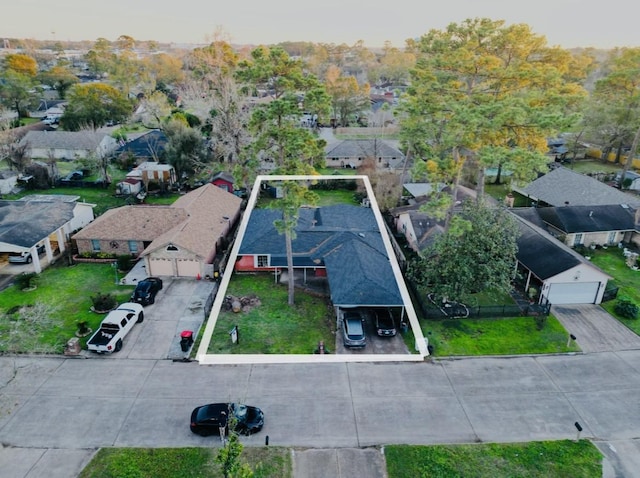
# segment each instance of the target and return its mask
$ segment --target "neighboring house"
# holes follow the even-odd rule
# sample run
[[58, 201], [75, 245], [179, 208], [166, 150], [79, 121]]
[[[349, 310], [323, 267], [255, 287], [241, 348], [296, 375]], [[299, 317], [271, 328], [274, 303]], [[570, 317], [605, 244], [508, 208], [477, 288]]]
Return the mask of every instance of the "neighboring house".
[[136, 159], [136, 164], [147, 161], [154, 161], [158, 162], [163, 158], [167, 142], [168, 141], [165, 133], [159, 130], [153, 130], [121, 145], [116, 149], [114, 154], [117, 156], [124, 154], [129, 154]]
[[[294, 268], [319, 276], [327, 276], [332, 303], [336, 307], [381, 306], [394, 307], [405, 307], [383, 241], [373, 210], [365, 207], [345, 205], [332, 206], [301, 208], [295, 238], [292, 242]], [[281, 217], [281, 212], [275, 209], [255, 209], [251, 212], [239, 251], [235, 271], [282, 271], [287, 269], [287, 258], [284, 235], [277, 233], [274, 222]]]
[[[444, 232], [444, 221], [438, 221], [420, 210], [423, 205], [427, 202], [428, 196], [434, 190], [430, 183], [407, 183], [402, 186], [414, 197], [409, 200], [409, 205], [392, 208], [389, 212], [393, 219], [396, 233], [404, 236], [410, 248], [417, 253], [422, 252], [433, 243], [438, 236]], [[476, 191], [462, 186], [457, 186], [456, 204], [460, 204], [464, 200], [470, 198], [475, 199], [477, 195]], [[446, 190], [446, 187], [440, 187], [441, 190]]]
[[544, 304], [549, 302], [553, 305], [570, 304], [600, 304], [608, 281], [611, 277], [572, 249], [556, 239], [535, 224], [536, 220], [534, 214], [533, 223], [528, 221], [519, 215], [514, 214], [519, 226], [519, 235], [517, 240], [518, 250], [517, 254], [518, 266], [517, 270], [523, 287], [527, 292], [534, 287], [536, 301]]
[[374, 159], [379, 168], [394, 168], [402, 166], [405, 158], [404, 154], [398, 149], [381, 139], [351, 139], [328, 144], [325, 150], [325, 159], [327, 167], [340, 168], [357, 168], [361, 166], [364, 160], [369, 158]]
[[30, 158], [70, 160], [84, 159], [90, 157], [105, 157], [112, 153], [117, 144], [115, 139], [104, 133], [85, 131], [74, 132], [66, 131], [30, 131], [20, 140], [20, 144], [27, 144], [27, 154]]
[[146, 186], [150, 182], [155, 182], [164, 184], [168, 186], [172, 185], [177, 181], [175, 169], [172, 165], [159, 163], [154, 161], [145, 161], [139, 165], [126, 175], [130, 178], [140, 178]]
[[210, 183], [186, 194], [169, 206], [152, 206], [146, 205], [126, 206], [109, 210], [73, 237], [79, 252], [104, 252], [118, 254], [130, 254], [144, 259], [147, 274], [157, 276], [192, 277], [213, 277], [215, 260], [226, 240], [228, 233], [240, 216], [242, 200]]
[[[575, 206], [553, 207], [531, 208], [527, 215], [527, 219], [532, 220], [531, 216], [537, 214], [541, 222], [549, 233], [570, 247], [585, 246], [616, 245], [621, 242], [631, 242], [636, 230], [636, 212], [625, 205], [607, 205], [605, 206]], [[514, 213], [523, 217], [518, 211], [520, 208], [512, 210]]]
[[31, 252], [34, 270], [37, 274], [42, 271], [42, 265], [36, 251], [39, 246], [44, 245], [49, 264], [58, 250], [62, 254], [66, 249], [66, 244], [72, 232], [89, 223], [93, 218], [93, 204], [78, 202], [79, 197], [63, 195], [34, 195], [25, 197], [16, 201], [0, 201], [0, 253], [5, 254], [14, 253]]
[[634, 208], [640, 207], [640, 197], [625, 193], [593, 178], [562, 167], [554, 169], [522, 188], [514, 187], [514, 191], [526, 197], [539, 206], [585, 206], [626, 204]]

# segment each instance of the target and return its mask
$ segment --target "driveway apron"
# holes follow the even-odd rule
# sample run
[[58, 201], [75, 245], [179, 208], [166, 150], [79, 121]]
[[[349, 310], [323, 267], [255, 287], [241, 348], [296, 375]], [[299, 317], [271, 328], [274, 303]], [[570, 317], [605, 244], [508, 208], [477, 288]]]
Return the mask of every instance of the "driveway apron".
[[616, 351], [640, 349], [640, 337], [608, 313], [600, 305], [587, 304], [583, 305], [562, 305], [552, 306], [551, 312], [561, 323], [568, 332], [576, 337], [576, 341], [584, 353], [589, 353], [609, 351]]

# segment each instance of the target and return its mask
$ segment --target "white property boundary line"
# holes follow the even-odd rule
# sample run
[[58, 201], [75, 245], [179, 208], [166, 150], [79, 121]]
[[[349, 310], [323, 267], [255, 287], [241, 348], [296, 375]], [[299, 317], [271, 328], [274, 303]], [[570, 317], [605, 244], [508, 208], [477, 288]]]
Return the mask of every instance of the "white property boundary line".
[[[249, 364], [308, 363], [376, 362], [423, 361], [429, 354], [428, 349], [416, 313], [385, 227], [384, 221], [373, 192], [368, 176], [334, 176], [330, 175], [270, 176], [262, 175], [257, 177], [237, 234], [227, 265], [227, 269], [223, 275], [195, 358], [201, 365], [224, 364]], [[395, 277], [415, 339], [415, 348], [419, 353], [402, 355], [378, 354], [239, 354], [211, 354], [207, 353], [229, 282], [234, 272], [233, 270], [241, 243], [247, 228], [248, 222], [257, 200], [260, 189], [260, 184], [264, 181], [290, 181], [337, 180], [362, 180], [364, 184]]]

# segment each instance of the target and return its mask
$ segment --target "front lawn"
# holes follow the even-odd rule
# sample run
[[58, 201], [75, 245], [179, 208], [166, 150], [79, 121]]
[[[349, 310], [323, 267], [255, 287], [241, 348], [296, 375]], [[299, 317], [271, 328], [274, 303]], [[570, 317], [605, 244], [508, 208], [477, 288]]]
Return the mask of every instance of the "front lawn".
[[[14, 285], [0, 292], [0, 352], [27, 352], [62, 353], [66, 342], [73, 337], [78, 328], [78, 322], [86, 321], [88, 326], [95, 331], [105, 315], [90, 311], [92, 304], [91, 297], [99, 293], [114, 295], [118, 303], [127, 302], [134, 287], [115, 285], [115, 271], [110, 264], [78, 264], [70, 267], [60, 262], [44, 270], [35, 280], [36, 289], [23, 292]], [[88, 337], [81, 340], [83, 348]]]
[[640, 271], [634, 270], [628, 267], [625, 262], [622, 249], [615, 247], [610, 247], [606, 249], [599, 248], [588, 252], [590, 258], [593, 263], [605, 272], [615, 278], [609, 282], [620, 288], [616, 299], [601, 304], [604, 309], [626, 325], [636, 333], [640, 335], [640, 320], [627, 319], [619, 316], [614, 310], [617, 299], [624, 298], [630, 299], [636, 305], [640, 306]]
[[538, 330], [533, 317], [498, 318], [494, 319], [468, 319], [421, 320], [421, 326], [424, 336], [429, 339], [429, 344], [433, 346], [435, 356], [465, 356], [539, 354], [575, 352], [580, 350], [574, 340], [567, 348], [568, 336], [566, 331], [557, 319], [550, 315], [545, 322], [542, 330]]
[[539, 478], [562, 477], [600, 478], [602, 474], [602, 455], [592, 443], [586, 440], [574, 441], [562, 440], [524, 443], [427, 446], [388, 446], [384, 449], [389, 478], [439, 477], [446, 478]]
[[[254, 299], [245, 311], [236, 313], [230, 310], [220, 312], [208, 351], [208, 353], [261, 354], [311, 354], [316, 348], [319, 341], [324, 341], [331, 352], [335, 342], [335, 314], [327, 299], [309, 294], [297, 289], [295, 296], [295, 304], [292, 308], [288, 304], [288, 288], [286, 284], [275, 284], [273, 274], [234, 274], [225, 295], [240, 298]], [[239, 332], [239, 341], [235, 344], [231, 343], [229, 332], [237, 324]]]

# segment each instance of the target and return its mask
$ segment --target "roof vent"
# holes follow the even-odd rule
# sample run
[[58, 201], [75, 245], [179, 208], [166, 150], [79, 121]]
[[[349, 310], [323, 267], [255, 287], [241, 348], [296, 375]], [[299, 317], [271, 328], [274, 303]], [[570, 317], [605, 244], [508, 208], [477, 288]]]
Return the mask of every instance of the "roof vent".
[[589, 213], [589, 217], [592, 217], [593, 215], [593, 211], [590, 211]]
[[365, 237], [365, 234], [363, 232], [359, 232], [358, 235], [363, 238]]

